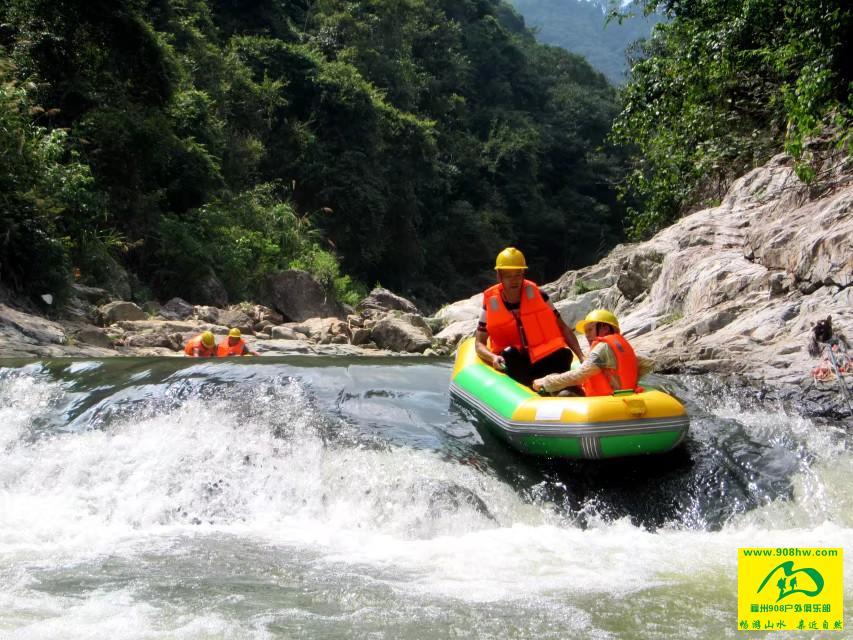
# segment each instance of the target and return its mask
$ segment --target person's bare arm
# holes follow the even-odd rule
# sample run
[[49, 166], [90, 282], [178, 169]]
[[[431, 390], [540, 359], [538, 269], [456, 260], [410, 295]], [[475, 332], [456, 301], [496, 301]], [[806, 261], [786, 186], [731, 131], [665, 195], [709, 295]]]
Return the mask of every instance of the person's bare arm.
[[494, 368], [501, 371], [505, 369], [506, 365], [503, 357], [498, 354], [493, 354], [487, 347], [488, 333], [478, 329], [476, 333], [475, 344], [475, 350], [480, 359]]

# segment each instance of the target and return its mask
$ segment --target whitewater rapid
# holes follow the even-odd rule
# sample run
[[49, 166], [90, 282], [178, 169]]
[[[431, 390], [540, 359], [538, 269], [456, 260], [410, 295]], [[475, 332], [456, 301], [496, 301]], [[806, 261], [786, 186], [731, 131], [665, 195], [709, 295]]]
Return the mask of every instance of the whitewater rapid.
[[[853, 541], [850, 436], [842, 424], [822, 424], [709, 391], [703, 381], [670, 381], [687, 400], [694, 418], [686, 451], [670, 467], [634, 466], [577, 467], [524, 460], [492, 441], [472, 416], [449, 402], [447, 364], [349, 361], [248, 364], [130, 361], [36, 363], [0, 368], [0, 638], [554, 637], [611, 638], [736, 637], [737, 547], [841, 547], [849, 550]], [[660, 516], [647, 516], [638, 487], [663, 487], [660, 500], [672, 503]], [[853, 585], [850, 560], [845, 564], [845, 585]], [[850, 586], [845, 587], [845, 609], [853, 607]], [[612, 479], [615, 474], [630, 476], [624, 487]]]

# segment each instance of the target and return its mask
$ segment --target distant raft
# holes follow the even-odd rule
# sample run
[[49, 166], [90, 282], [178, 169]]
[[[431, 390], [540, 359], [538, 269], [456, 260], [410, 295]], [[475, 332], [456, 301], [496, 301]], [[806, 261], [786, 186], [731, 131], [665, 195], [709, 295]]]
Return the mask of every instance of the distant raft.
[[664, 453], [676, 447], [685, 437], [690, 421], [683, 406], [677, 399], [659, 390], [618, 392], [614, 395], [594, 397], [543, 397], [486, 364], [476, 354], [473, 338], [468, 338], [459, 346], [450, 387], [451, 396], [480, 414], [503, 440], [522, 453], [538, 456], [579, 459], [598, 459]]

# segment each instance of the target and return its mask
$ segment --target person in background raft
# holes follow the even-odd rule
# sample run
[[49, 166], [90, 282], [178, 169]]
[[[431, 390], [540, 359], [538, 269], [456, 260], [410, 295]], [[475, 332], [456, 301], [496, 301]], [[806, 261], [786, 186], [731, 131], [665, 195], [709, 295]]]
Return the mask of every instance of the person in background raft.
[[241, 336], [241, 332], [239, 328], [231, 328], [226, 339], [220, 342], [217, 348], [217, 356], [222, 357], [251, 355], [256, 356], [260, 355], [256, 352], [251, 350]]
[[617, 318], [612, 312], [602, 309], [598, 309], [589, 313], [584, 320], [577, 323], [576, 330], [584, 333], [591, 346], [587, 359], [579, 369], [544, 376], [533, 381], [533, 390], [554, 393], [566, 388], [580, 386], [585, 396], [599, 396], [612, 395], [615, 390], [624, 390], [643, 391], [637, 385], [639, 378], [653, 369], [653, 363], [648, 359], [637, 356], [630, 344], [621, 334]]
[[216, 346], [213, 332], [206, 331], [189, 340], [184, 347], [184, 351], [187, 356], [194, 357], [212, 357], [216, 355]]
[[524, 255], [515, 247], [508, 247], [498, 254], [495, 265], [498, 283], [484, 292], [483, 308], [477, 330], [475, 348], [479, 357], [496, 369], [503, 371], [516, 381], [529, 386], [533, 379], [554, 372], [567, 371], [571, 365], [573, 352], [583, 362], [583, 354], [575, 335], [562, 319], [548, 298], [535, 283], [524, 278], [527, 267]]

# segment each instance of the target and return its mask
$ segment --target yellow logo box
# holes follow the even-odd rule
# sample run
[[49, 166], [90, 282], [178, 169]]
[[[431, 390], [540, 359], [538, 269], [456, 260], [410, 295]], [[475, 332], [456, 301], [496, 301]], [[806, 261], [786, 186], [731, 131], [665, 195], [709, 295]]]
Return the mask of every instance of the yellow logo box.
[[843, 627], [843, 548], [802, 548], [798, 547], [768, 548], [738, 548], [738, 629], [743, 631], [772, 630], [802, 630], [841, 631]]

